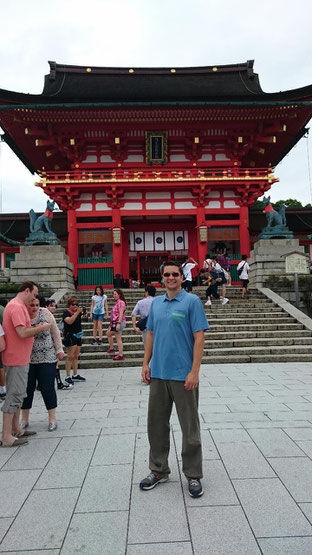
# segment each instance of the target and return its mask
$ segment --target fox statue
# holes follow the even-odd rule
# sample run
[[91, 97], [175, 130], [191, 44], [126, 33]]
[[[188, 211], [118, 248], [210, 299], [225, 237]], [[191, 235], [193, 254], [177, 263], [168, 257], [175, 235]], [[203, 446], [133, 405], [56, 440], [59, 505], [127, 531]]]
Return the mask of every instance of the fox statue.
[[46, 209], [44, 214], [38, 217], [32, 208], [29, 212], [30, 220], [30, 231], [31, 233], [35, 232], [44, 231], [44, 226], [47, 233], [53, 233], [51, 228], [51, 224], [53, 217], [53, 211], [55, 207], [55, 201], [48, 200]]

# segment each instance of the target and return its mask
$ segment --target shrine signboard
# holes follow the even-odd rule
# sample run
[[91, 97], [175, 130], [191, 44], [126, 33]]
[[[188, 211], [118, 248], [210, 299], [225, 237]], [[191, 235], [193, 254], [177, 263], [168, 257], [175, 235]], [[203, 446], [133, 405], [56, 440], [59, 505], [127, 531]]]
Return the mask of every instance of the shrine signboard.
[[302, 274], [307, 274], [309, 273], [309, 269], [307, 263], [307, 256], [303, 253], [298, 253], [291, 253], [285, 256], [286, 274], [291, 274], [295, 273]]

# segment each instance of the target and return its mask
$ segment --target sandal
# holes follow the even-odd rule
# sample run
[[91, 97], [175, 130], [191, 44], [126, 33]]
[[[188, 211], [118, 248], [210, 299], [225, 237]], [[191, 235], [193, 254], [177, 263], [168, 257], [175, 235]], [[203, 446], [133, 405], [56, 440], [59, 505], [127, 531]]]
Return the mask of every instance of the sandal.
[[8, 441], [0, 441], [0, 447], [5, 448], [17, 447], [22, 446], [28, 444], [28, 440], [24, 439], [16, 439], [10, 442]]
[[36, 435], [38, 433], [35, 431], [28, 431], [26, 430], [22, 433], [15, 433], [11, 434], [16, 436], [14, 437], [21, 438], [28, 437]]

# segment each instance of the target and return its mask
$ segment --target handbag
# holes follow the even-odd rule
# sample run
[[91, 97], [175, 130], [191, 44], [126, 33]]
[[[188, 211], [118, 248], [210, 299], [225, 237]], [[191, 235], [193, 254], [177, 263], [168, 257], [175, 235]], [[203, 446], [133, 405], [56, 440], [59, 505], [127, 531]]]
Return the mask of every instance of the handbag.
[[139, 331], [144, 331], [146, 329], [147, 321], [148, 317], [146, 317], [141, 319], [137, 322], [136, 327], [137, 327], [141, 330]]

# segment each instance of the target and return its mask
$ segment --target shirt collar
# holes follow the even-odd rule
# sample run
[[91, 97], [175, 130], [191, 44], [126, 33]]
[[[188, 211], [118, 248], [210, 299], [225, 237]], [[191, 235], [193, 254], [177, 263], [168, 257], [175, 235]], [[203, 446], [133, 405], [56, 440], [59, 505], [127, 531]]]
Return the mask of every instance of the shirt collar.
[[181, 290], [176, 296], [171, 299], [168, 298], [167, 293], [164, 295], [163, 302], [168, 301], [170, 302], [175, 300], [181, 302], [185, 294], [187, 294], [185, 290], [183, 289], [181, 289]]

